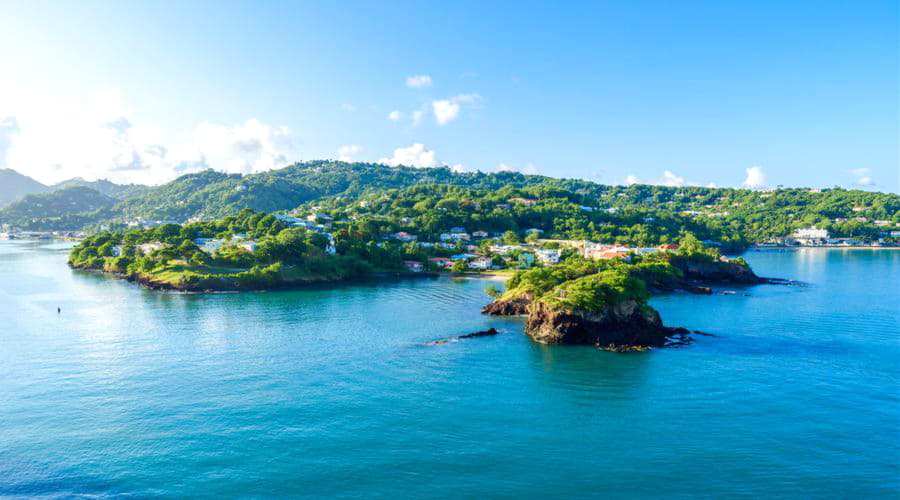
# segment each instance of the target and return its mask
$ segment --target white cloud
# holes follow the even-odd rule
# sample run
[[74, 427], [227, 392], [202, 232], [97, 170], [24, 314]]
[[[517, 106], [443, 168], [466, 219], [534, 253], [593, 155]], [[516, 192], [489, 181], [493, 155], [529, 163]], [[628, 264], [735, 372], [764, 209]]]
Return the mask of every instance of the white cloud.
[[504, 163], [500, 163], [495, 169], [496, 171], [501, 172], [518, 172], [524, 174], [530, 175], [534, 175], [538, 174], [538, 169], [533, 163], [528, 163], [524, 166], [520, 167], [512, 166]]
[[853, 183], [854, 185], [862, 187], [866, 187], [875, 185], [874, 180], [870, 176], [870, 168], [856, 168], [858, 169], [853, 169], [849, 172], [856, 178]]
[[665, 170], [662, 177], [657, 179], [641, 179], [634, 175], [627, 175], [624, 182], [627, 185], [641, 184], [654, 185], [658, 185], [670, 187], [693, 186], [699, 186], [699, 183], [691, 181], [687, 181], [682, 177], [669, 170]]
[[342, 105], [341, 103], [341, 108], [343, 111], [350, 112], [355, 112], [356, 108], [353, 104], [349, 103], [343, 103]]
[[662, 185], [672, 187], [679, 187], [685, 185], [685, 179], [678, 176], [669, 170], [665, 170]]
[[338, 160], [348, 162], [353, 161], [352, 156], [361, 152], [364, 149], [360, 146], [356, 145], [345, 145], [338, 148], [337, 152], [339, 156]]
[[746, 169], [746, 177], [742, 185], [749, 188], [758, 188], [766, 186], [766, 180], [765, 175], [761, 167], [757, 166], [753, 166]]
[[438, 100], [432, 102], [433, 111], [437, 122], [439, 125], [443, 125], [457, 118], [459, 113], [460, 108], [459, 104], [449, 100]]
[[443, 164], [436, 159], [435, 151], [426, 149], [422, 143], [416, 143], [408, 147], [395, 149], [391, 158], [383, 158], [379, 159], [379, 163], [395, 166], [401, 165], [422, 168], [437, 167]]
[[473, 105], [481, 102], [481, 96], [477, 94], [461, 94], [447, 99], [432, 101], [432, 108], [437, 124], [444, 125], [457, 118], [459, 115], [462, 104]]
[[404, 115], [401, 111], [397, 110], [393, 110], [395, 111], [391, 111], [387, 116], [387, 119], [391, 121], [399, 121], [403, 119]]
[[284, 166], [293, 148], [290, 131], [287, 127], [267, 125], [254, 118], [231, 126], [203, 122], [179, 133], [166, 132], [156, 125], [142, 121], [134, 108], [125, 105], [118, 90], [107, 90], [96, 93], [88, 99], [66, 98], [34, 92], [19, 94], [23, 99], [4, 103], [4, 108], [11, 111], [10, 116], [0, 121], [0, 161], [5, 157], [7, 166], [46, 183], [53, 183], [77, 176], [91, 180], [105, 178], [118, 182], [162, 183], [184, 173], [210, 167], [235, 172], [255, 172]]
[[432, 86], [432, 78], [428, 75], [414, 75], [416, 76], [411, 76], [406, 79], [406, 85], [411, 88], [420, 89], [426, 88]]

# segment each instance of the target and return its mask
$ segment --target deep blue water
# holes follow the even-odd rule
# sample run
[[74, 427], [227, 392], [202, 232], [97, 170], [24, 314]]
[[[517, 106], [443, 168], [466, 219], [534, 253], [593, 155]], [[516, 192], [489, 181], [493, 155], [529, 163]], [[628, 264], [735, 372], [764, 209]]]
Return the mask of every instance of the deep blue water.
[[[482, 317], [477, 311], [486, 301], [484, 280], [431, 279], [265, 293], [190, 295], [151, 292], [120, 280], [67, 269], [65, 245], [1, 242], [0, 257], [0, 496], [147, 496], [538, 497], [898, 497], [900, 483], [900, 251], [812, 249], [785, 253], [749, 252], [746, 257], [761, 275], [804, 280], [810, 287], [758, 286], [746, 289], [750, 296], [672, 294], [652, 300], [666, 323], [715, 333], [718, 337], [699, 337], [690, 347], [633, 354], [605, 353], [590, 347], [550, 347], [533, 344], [522, 333], [522, 320]], [[490, 326], [506, 331], [503, 335], [428, 347], [424, 343]]]

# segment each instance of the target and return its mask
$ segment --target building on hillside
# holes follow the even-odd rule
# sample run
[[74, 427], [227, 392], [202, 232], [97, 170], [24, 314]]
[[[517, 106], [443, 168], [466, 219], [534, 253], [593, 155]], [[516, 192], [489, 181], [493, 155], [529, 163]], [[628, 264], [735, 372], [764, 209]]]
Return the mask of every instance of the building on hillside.
[[453, 227], [450, 229], [450, 233], [465, 233], [466, 231], [464, 227]]
[[245, 241], [242, 241], [236, 244], [238, 247], [243, 249], [251, 253], [255, 251], [257, 247], [257, 242], [253, 240], [249, 240]]
[[540, 249], [535, 252], [539, 261], [544, 264], [547, 265], [557, 264], [559, 262], [561, 254], [561, 250], [557, 249]]
[[535, 258], [534, 254], [529, 252], [523, 252], [519, 254], [518, 259], [517, 259], [519, 267], [525, 268], [529, 268], [534, 265]]
[[468, 267], [471, 269], [476, 269], [483, 270], [490, 269], [492, 265], [492, 259], [489, 257], [480, 256], [475, 258], [468, 262]]
[[475, 238], [485, 238], [489, 236], [489, 233], [485, 231], [479, 230], [472, 232], [472, 237]]
[[142, 254], [142, 255], [146, 255], [153, 251], [160, 250], [166, 246], [160, 242], [151, 242], [142, 244], [138, 247]]
[[662, 244], [658, 246], [658, 250], [663, 251], [674, 252], [678, 250], [679, 246], [678, 244], [674, 244], [671, 243], [667, 244]]
[[531, 234], [533, 233], [539, 235], [541, 235], [545, 232], [541, 229], [535, 228], [529, 228], [525, 230], [526, 236], [527, 234]]
[[537, 199], [518, 197], [507, 200], [511, 203], [515, 203], [524, 205], [528, 206], [532, 206], [537, 203]]
[[422, 272], [424, 269], [422, 262], [418, 261], [412, 261], [408, 260], [403, 262], [404, 263], [408, 271], [413, 272]]
[[451, 259], [444, 257], [434, 257], [428, 259], [432, 264], [439, 268], [447, 268], [453, 265], [453, 261]]
[[392, 235], [393, 238], [399, 241], [406, 242], [411, 242], [417, 240], [417, 235], [410, 234], [404, 231], [400, 231]]
[[200, 250], [210, 254], [214, 253], [220, 249], [224, 245], [225, 241], [224, 239], [210, 238], [195, 238], [195, 243], [200, 249]]

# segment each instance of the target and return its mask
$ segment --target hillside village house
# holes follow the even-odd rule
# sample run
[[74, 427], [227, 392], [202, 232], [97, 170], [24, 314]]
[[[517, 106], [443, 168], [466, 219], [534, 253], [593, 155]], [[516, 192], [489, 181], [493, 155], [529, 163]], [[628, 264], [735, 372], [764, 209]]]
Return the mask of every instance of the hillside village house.
[[516, 198], [512, 198], [508, 200], [511, 203], [516, 203], [531, 206], [535, 205], [538, 201], [536, 199], [517, 197]]
[[406, 242], [411, 242], [417, 240], [417, 235], [410, 234], [404, 231], [400, 231], [392, 235], [393, 238], [399, 241]]
[[483, 270], [490, 269], [492, 265], [492, 259], [488, 257], [482, 257], [477, 257], [469, 262], [468, 263], [468, 267], [471, 269], [476, 269]]
[[557, 249], [540, 249], [535, 252], [539, 261], [544, 264], [547, 265], [557, 264], [559, 262], [561, 254], [561, 250]]
[[422, 263], [418, 261], [404, 261], [404, 263], [410, 272], [423, 272], [424, 268]]
[[151, 242], [142, 244], [138, 247], [143, 255], [146, 255], [153, 251], [159, 250], [165, 247], [164, 243], [159, 242]]
[[472, 232], [472, 237], [477, 238], [485, 238], [489, 236], [489, 233], [485, 231], [480, 230]]
[[442, 268], [448, 268], [452, 266], [454, 262], [450, 259], [445, 257], [436, 257], [432, 258], [427, 259], [437, 267]]

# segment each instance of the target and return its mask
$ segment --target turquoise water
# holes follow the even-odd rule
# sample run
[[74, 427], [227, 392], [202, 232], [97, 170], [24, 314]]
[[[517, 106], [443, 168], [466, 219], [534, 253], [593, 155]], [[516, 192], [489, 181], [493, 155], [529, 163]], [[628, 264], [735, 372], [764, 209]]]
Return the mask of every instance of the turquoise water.
[[[527, 341], [520, 320], [479, 316], [486, 280], [430, 279], [267, 293], [191, 295], [153, 293], [123, 281], [67, 269], [65, 245], [1, 242], [0, 255], [0, 495], [89, 496], [530, 497], [562, 496], [581, 497], [896, 497], [900, 491], [900, 251], [840, 251], [815, 249], [786, 253], [749, 252], [746, 256], [760, 274], [806, 281], [810, 287], [757, 286], [747, 289], [751, 296], [668, 295], [652, 300], [667, 323], [715, 333], [686, 348], [614, 355], [587, 347], [544, 347]], [[508, 333], [429, 347], [422, 344], [492, 326]]]

